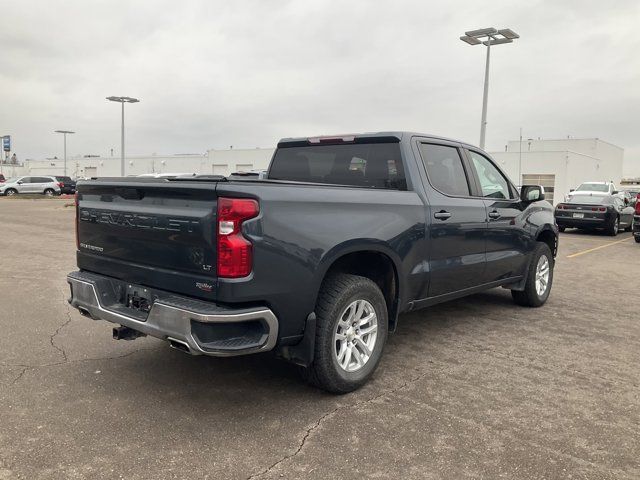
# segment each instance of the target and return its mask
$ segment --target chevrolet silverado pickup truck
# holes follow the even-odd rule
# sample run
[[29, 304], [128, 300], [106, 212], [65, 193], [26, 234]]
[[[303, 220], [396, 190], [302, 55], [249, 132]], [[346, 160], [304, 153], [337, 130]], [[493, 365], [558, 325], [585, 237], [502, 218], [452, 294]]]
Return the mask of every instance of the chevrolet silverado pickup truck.
[[112, 321], [116, 339], [132, 339], [145, 334], [165, 340], [173, 347], [193, 355], [228, 356], [270, 351], [301, 366], [306, 380], [330, 392], [345, 393], [360, 387], [369, 379], [379, 363], [388, 334], [398, 328], [399, 314], [497, 287], [509, 288], [516, 304], [533, 307], [544, 305], [550, 293], [559, 232], [542, 186], [522, 186], [519, 191], [486, 152], [465, 143], [417, 133], [394, 132], [280, 140], [265, 178], [248, 181], [215, 176], [163, 178], [101, 178], [78, 182], [76, 202], [77, 271], [69, 273], [70, 304], [88, 318]]

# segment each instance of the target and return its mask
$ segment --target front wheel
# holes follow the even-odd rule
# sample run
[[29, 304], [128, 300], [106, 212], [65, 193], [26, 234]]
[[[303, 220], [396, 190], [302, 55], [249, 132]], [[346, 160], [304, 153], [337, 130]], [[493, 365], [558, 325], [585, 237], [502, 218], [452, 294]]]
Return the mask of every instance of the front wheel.
[[640, 243], [640, 236], [635, 236], [634, 238], [636, 243]]
[[304, 377], [312, 384], [329, 392], [342, 394], [355, 390], [365, 384], [372, 375], [380, 360], [387, 337], [388, 321], [386, 301], [379, 287], [370, 279], [356, 275], [344, 274], [337, 274], [326, 279], [323, 283], [316, 307], [316, 316], [317, 320], [314, 359], [312, 364], [303, 370]]
[[10, 188], [5, 190], [5, 195], [8, 196], [13, 196], [17, 194], [18, 193], [17, 190], [13, 189], [14, 188]]
[[533, 307], [541, 307], [547, 300], [550, 293], [553, 280], [553, 276], [554, 260], [550, 249], [548, 245], [538, 241], [533, 253], [528, 271], [524, 291], [511, 290], [514, 301], [519, 305]]
[[567, 227], [561, 226], [559, 227], [558, 228], [559, 232], [565, 232], [566, 228]]

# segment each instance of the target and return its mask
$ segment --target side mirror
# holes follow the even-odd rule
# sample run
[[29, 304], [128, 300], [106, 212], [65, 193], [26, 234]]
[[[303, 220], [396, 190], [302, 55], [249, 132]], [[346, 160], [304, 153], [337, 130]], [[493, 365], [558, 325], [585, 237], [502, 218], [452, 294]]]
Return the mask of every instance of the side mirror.
[[574, 192], [576, 190], [574, 189], [570, 189], [570, 192]]
[[612, 193], [612, 195], [616, 195], [620, 193], [619, 192], [618, 190], [614, 190]]
[[17, 183], [18, 185], [22, 185], [23, 183], [23, 181], [18, 181]]
[[527, 203], [532, 202], [543, 200], [545, 199], [544, 187], [540, 185], [525, 185], [521, 187], [520, 197], [522, 201]]

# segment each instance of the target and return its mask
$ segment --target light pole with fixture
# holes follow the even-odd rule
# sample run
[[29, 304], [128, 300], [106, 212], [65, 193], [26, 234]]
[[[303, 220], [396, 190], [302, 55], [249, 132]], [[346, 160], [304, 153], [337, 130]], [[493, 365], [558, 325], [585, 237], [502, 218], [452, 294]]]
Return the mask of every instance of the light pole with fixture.
[[124, 103], [137, 103], [141, 100], [135, 98], [129, 97], [119, 96], [111, 96], [106, 98], [107, 100], [121, 103], [121, 162], [121, 176], [125, 177], [125, 144], [124, 121]]
[[64, 176], [67, 176], [67, 157], [66, 142], [66, 138], [67, 134], [72, 134], [76, 133], [73, 131], [61, 130], [57, 130], [53, 132], [63, 134], [64, 140]]
[[484, 149], [485, 143], [486, 126], [489, 77], [490, 53], [490, 49], [491, 45], [495, 45], [507, 43], [511, 43], [520, 36], [510, 29], [483, 28], [476, 30], [465, 32], [465, 35], [460, 37], [461, 40], [473, 46], [481, 43], [487, 47], [484, 83], [483, 102], [480, 138], [480, 148]]

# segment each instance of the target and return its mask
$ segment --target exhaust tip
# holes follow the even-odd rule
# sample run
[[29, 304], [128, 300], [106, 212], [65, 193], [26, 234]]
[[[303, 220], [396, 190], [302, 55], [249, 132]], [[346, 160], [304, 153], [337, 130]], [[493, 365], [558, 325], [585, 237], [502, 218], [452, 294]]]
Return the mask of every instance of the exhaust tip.
[[191, 353], [190, 348], [187, 343], [169, 337], [168, 340], [171, 347], [172, 348], [179, 350], [185, 353]]

